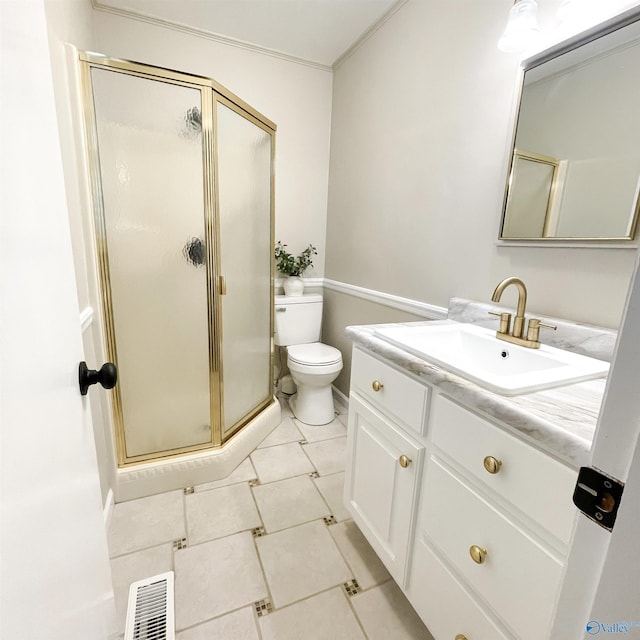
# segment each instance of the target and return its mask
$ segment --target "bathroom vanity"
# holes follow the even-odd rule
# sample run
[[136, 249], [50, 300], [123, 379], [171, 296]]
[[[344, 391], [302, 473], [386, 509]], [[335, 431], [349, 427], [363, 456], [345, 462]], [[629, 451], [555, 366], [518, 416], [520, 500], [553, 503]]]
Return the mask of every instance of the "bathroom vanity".
[[586, 462], [605, 384], [604, 378], [510, 398], [498, 396], [379, 339], [373, 326], [346, 328], [354, 343], [350, 395], [345, 502], [355, 521], [437, 640], [541, 640], [549, 635], [577, 514], [572, 499], [578, 467]]

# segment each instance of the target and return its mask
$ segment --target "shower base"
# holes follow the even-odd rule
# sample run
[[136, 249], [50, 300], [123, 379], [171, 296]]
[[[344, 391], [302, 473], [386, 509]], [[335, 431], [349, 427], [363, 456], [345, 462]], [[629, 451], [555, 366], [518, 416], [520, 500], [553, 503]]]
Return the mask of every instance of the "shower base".
[[272, 403], [230, 439], [227, 443], [216, 449], [179, 456], [118, 469], [116, 480], [115, 501], [120, 502], [218, 480], [226, 477], [240, 464], [281, 421], [281, 407], [275, 396]]

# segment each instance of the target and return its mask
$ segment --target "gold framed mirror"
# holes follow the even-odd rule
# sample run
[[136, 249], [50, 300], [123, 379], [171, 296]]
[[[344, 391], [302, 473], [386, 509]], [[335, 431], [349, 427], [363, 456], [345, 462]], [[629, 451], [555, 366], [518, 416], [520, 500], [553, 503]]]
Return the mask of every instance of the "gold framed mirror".
[[626, 243], [633, 247], [640, 206], [640, 118], [640, 85], [637, 81], [637, 70], [640, 66], [640, 10], [636, 9], [529, 59], [523, 65], [522, 87], [499, 235], [500, 240], [537, 242]]

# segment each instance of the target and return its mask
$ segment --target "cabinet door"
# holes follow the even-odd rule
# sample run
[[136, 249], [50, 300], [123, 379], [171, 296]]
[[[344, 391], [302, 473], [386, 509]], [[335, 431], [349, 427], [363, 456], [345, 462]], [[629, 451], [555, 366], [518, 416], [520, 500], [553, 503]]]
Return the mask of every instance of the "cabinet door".
[[345, 502], [356, 523], [400, 586], [404, 586], [410, 542], [413, 538], [414, 512], [418, 482], [423, 462], [424, 448], [409, 438], [384, 416], [352, 394], [350, 400], [347, 464], [345, 483]]

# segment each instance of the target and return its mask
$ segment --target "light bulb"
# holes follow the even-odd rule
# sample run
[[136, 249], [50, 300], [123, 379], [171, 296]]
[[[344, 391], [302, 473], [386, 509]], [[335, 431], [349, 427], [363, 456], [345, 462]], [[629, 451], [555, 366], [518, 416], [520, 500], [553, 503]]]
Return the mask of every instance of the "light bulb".
[[[563, 0], [561, 4], [557, 10], [557, 19], [559, 23], [561, 23], [567, 20], [575, 10], [575, 3], [571, 0]], [[570, 6], [574, 3], [574, 6]]]
[[498, 49], [504, 52], [521, 52], [527, 49], [539, 37], [540, 33], [537, 21], [537, 4], [535, 0], [518, 0], [510, 10], [506, 27], [504, 32], [498, 43]]

